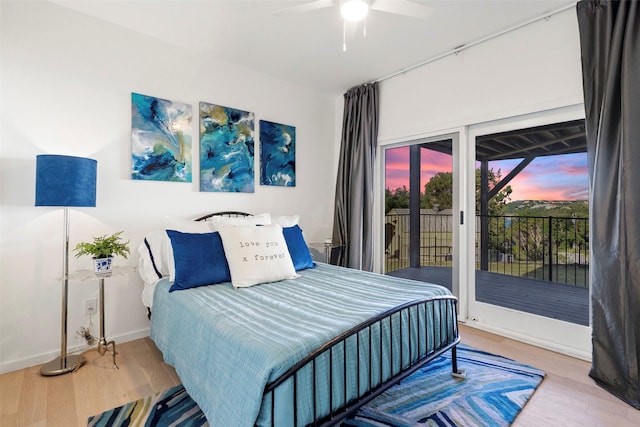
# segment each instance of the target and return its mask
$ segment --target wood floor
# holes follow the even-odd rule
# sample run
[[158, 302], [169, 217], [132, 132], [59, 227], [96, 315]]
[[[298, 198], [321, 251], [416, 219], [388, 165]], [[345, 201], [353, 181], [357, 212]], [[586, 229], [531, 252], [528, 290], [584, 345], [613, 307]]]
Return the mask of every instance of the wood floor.
[[[56, 377], [40, 377], [39, 366], [0, 375], [0, 426], [59, 426], [64, 427], [85, 426], [89, 416], [163, 390], [179, 383], [179, 379], [172, 368], [162, 362], [162, 356], [150, 339], [144, 338], [117, 346], [119, 370], [114, 369], [108, 354], [101, 357], [94, 350], [85, 354], [89, 362], [76, 372]], [[589, 364], [585, 362], [488, 333], [462, 325], [460, 329], [463, 342], [474, 347], [505, 356], [536, 367], [545, 371], [547, 376], [528, 404], [517, 418], [513, 426], [614, 426], [619, 427], [640, 425], [640, 412], [599, 388], [588, 376]]]

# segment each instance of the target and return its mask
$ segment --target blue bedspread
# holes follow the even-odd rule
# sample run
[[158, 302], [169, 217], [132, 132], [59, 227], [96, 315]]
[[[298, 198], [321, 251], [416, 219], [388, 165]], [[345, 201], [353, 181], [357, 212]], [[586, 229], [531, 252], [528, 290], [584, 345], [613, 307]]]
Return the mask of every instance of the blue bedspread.
[[212, 426], [253, 426], [258, 421], [265, 385], [275, 379], [308, 354], [337, 335], [381, 312], [406, 302], [431, 296], [451, 295], [449, 291], [441, 286], [337, 267], [319, 263], [315, 269], [300, 271], [301, 278], [237, 289], [226, 283], [170, 293], [168, 278], [161, 281], [156, 285], [151, 323], [151, 337], [162, 352], [166, 362], [175, 368], [189, 394], [198, 403]]

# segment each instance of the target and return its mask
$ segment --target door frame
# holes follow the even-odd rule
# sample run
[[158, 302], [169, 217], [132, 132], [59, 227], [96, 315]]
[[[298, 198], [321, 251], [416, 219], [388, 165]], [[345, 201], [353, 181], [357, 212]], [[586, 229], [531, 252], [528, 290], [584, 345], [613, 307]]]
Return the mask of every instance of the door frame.
[[[468, 326], [475, 327], [585, 360], [591, 361], [591, 326], [584, 326], [475, 301], [475, 221], [469, 221], [469, 225], [465, 230], [466, 249], [468, 262], [463, 283], [467, 283], [467, 313], [466, 322]], [[467, 136], [468, 141], [465, 162], [467, 170], [466, 188], [474, 190], [468, 192], [465, 202], [468, 212], [475, 212], [475, 140], [477, 136], [542, 125], [584, 118], [584, 108], [582, 104], [482, 123], [469, 126]]]
[[419, 144], [423, 144], [448, 139], [452, 140], [453, 203], [452, 210], [453, 231], [452, 242], [452, 293], [459, 298], [458, 311], [459, 320], [464, 321], [467, 317], [467, 306], [466, 302], [468, 290], [466, 286], [460, 286], [466, 274], [464, 266], [468, 265], [467, 251], [461, 250], [463, 246], [462, 238], [468, 234], [466, 230], [468, 222], [466, 218], [462, 225], [459, 220], [463, 204], [467, 197], [468, 187], [462, 184], [467, 182], [465, 162], [461, 162], [465, 157], [467, 143], [465, 126], [436, 132], [421, 134], [399, 139], [384, 141], [379, 141], [379, 150], [376, 175], [380, 178], [376, 181], [375, 192], [381, 196], [374, 198], [374, 223], [375, 229], [381, 232], [375, 233], [374, 260], [374, 271], [384, 273], [384, 250], [385, 186], [385, 150]]

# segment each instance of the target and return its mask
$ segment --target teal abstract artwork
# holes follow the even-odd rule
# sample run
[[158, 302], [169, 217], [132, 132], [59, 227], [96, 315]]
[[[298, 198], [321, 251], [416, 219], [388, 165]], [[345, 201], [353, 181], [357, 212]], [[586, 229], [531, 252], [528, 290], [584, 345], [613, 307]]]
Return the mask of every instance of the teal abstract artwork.
[[260, 120], [260, 184], [272, 186], [285, 186], [292, 187], [296, 185], [295, 162], [296, 130], [294, 126], [286, 125]]
[[191, 133], [192, 109], [191, 105], [162, 99], [150, 96], [132, 93], [132, 180], [142, 180], [192, 182], [192, 140]]
[[227, 107], [200, 102], [200, 192], [254, 192], [254, 113]]

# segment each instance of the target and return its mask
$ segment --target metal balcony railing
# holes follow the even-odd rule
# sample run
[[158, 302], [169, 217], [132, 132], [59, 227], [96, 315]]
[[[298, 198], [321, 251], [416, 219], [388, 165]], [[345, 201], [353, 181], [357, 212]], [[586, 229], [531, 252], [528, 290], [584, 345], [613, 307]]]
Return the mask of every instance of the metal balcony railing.
[[[582, 287], [589, 287], [588, 218], [569, 217], [493, 216], [482, 217], [478, 215], [476, 219], [476, 235], [475, 256], [477, 269], [509, 275], [532, 278]], [[420, 213], [420, 266], [452, 266], [453, 253], [452, 226], [452, 217], [450, 213]], [[385, 271], [390, 272], [410, 266], [409, 223], [409, 214], [396, 214], [392, 213], [385, 216]], [[482, 229], [483, 221], [486, 229], [483, 240]]]

